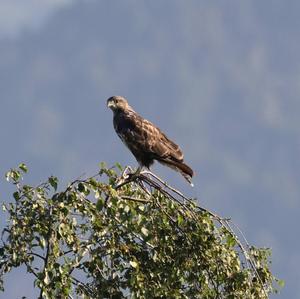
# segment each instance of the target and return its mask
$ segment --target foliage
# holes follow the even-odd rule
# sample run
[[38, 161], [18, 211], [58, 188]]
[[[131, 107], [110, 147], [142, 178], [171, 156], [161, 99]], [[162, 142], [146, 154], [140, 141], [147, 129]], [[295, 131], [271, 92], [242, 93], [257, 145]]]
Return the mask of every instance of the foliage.
[[74, 180], [63, 192], [56, 192], [58, 185], [58, 179], [54, 177], [36, 187], [20, 184], [23, 173], [28, 169], [22, 163], [18, 169], [13, 169], [7, 173], [7, 179], [17, 186], [13, 194], [14, 200], [10, 203], [4, 204], [3, 208], [8, 214], [7, 226], [2, 233], [2, 244], [0, 248], [0, 261], [1, 287], [3, 291], [3, 276], [13, 268], [26, 264], [28, 273], [35, 276], [35, 286], [40, 289], [40, 298], [199, 298], [203, 299], [218, 298], [230, 299], [239, 298], [268, 298], [269, 294], [275, 291], [273, 286], [276, 281], [269, 269], [270, 250], [245, 247], [230, 228], [228, 220], [223, 219], [200, 207], [174, 189], [164, 184], [155, 176], [141, 174], [137, 177], [128, 177], [125, 172], [119, 177], [115, 168], [107, 169], [103, 164], [99, 173], [91, 178]]

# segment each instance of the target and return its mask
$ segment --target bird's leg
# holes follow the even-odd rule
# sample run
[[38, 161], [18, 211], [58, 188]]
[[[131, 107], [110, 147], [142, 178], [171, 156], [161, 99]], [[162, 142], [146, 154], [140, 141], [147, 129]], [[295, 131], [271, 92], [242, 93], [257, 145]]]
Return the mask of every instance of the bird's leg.
[[143, 167], [141, 166], [139, 166], [134, 174], [134, 176], [139, 176], [141, 173]]
[[134, 180], [135, 179], [140, 176], [143, 167], [141, 166], [139, 166], [136, 171], [129, 174], [128, 174], [130, 179]]
[[130, 166], [126, 166], [122, 173], [121, 177], [125, 179], [128, 179], [133, 170], [132, 169]]
[[117, 177], [116, 183], [116, 187], [118, 187], [122, 185], [127, 182], [130, 178], [133, 171], [131, 167], [130, 166], [126, 166], [122, 172], [121, 176], [118, 179]]
[[139, 174], [140, 176], [142, 170], [142, 166], [139, 166], [135, 172], [133, 170], [130, 166], [127, 166], [123, 171], [119, 179], [117, 185], [122, 184], [127, 181], [132, 181], [139, 177]]

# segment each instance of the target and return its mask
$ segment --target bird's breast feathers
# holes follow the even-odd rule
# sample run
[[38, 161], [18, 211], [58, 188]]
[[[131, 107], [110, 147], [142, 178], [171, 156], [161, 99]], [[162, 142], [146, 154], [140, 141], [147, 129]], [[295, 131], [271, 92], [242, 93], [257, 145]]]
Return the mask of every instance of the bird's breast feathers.
[[133, 111], [126, 112], [128, 113], [117, 114], [114, 118], [114, 126], [117, 133], [120, 138], [125, 144], [129, 149], [137, 149], [160, 156], [160, 157], [171, 156], [179, 161], [183, 160], [183, 155], [178, 145], [173, 142], [158, 128], [149, 121], [144, 119]]

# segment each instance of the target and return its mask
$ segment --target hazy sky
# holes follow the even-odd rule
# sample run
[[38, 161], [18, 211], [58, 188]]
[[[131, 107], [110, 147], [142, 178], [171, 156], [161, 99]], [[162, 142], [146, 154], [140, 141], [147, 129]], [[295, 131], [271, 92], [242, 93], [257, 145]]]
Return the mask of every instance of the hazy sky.
[[[125, 96], [138, 112], [161, 127], [170, 137], [178, 142], [184, 151], [186, 162], [192, 166], [196, 173], [194, 180], [195, 188], [191, 189], [179, 175], [158, 165], [154, 170], [179, 189], [198, 199], [201, 204], [225, 217], [230, 217], [240, 226], [252, 245], [271, 247], [273, 251], [272, 268], [275, 275], [286, 281], [286, 287], [276, 298], [300, 298], [300, 247], [298, 223], [300, 188], [299, 180], [300, 124], [300, 33], [299, 2], [274, 0], [271, 4], [264, 1], [229, 1], [169, 0], [162, 1], [120, 0], [105, 1], [95, 0], [0, 0], [0, 88], [1, 92], [0, 129], [1, 146], [0, 170], [3, 175], [10, 168], [21, 162], [27, 163], [30, 171], [26, 178], [27, 183], [35, 184], [51, 175], [57, 175], [64, 184], [84, 173], [94, 174], [100, 161], [136, 165], [134, 158], [122, 144], [112, 129], [112, 113], [105, 106], [107, 97], [117, 94]], [[0, 298], [21, 298], [24, 294], [31, 298], [36, 294], [24, 271], [14, 270], [6, 281], [6, 291]], [[10, 200], [11, 189], [3, 178], [0, 182], [1, 201]], [[20, 289], [14, 287], [17, 279]]]

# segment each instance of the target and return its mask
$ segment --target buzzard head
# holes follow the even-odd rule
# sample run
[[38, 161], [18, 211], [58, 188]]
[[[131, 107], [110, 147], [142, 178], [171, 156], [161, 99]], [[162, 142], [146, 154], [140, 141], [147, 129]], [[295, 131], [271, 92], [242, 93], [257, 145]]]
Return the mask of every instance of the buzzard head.
[[126, 99], [120, 96], [111, 96], [107, 101], [107, 106], [114, 112], [128, 110], [132, 110], [132, 109], [129, 105]]

